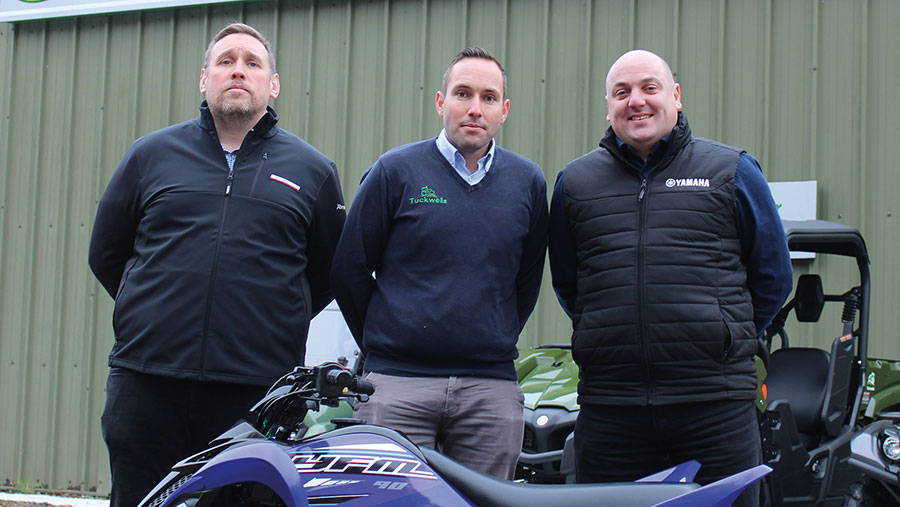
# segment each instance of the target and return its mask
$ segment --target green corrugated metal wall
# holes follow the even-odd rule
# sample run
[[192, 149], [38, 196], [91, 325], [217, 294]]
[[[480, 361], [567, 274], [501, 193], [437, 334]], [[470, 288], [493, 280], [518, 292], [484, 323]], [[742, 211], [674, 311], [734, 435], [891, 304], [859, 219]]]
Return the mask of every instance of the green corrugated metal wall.
[[[0, 405], [5, 408], [0, 430], [0, 481], [105, 493], [109, 486], [105, 450], [98, 432], [108, 351], [111, 346], [111, 302], [89, 273], [85, 256], [97, 200], [130, 141], [144, 133], [197, 115], [199, 65], [207, 41], [223, 24], [240, 19], [261, 29], [274, 43], [283, 87], [276, 104], [284, 127], [309, 140], [338, 163], [348, 202], [362, 173], [387, 147], [435, 135], [441, 126], [433, 107], [434, 94], [449, 58], [465, 45], [480, 45], [495, 52], [507, 68], [512, 108], [498, 142], [541, 163], [551, 185], [561, 166], [594, 147], [605, 129], [604, 77], [609, 64], [626, 49], [643, 46], [668, 58], [682, 86], [684, 105], [695, 133], [744, 147], [760, 159], [770, 181], [817, 179], [819, 217], [861, 227], [870, 245], [874, 277], [873, 354], [900, 358], [900, 271], [896, 266], [899, 171], [898, 59], [900, 4], [894, 0], [673, 0], [286, 1], [281, 0], [0, 25], [0, 211]], [[566, 341], [569, 328], [546, 278], [540, 303], [523, 336], [523, 344]], [[849, 278], [852, 265], [811, 261]], [[816, 341], [815, 337], [799, 336], [794, 343]]]

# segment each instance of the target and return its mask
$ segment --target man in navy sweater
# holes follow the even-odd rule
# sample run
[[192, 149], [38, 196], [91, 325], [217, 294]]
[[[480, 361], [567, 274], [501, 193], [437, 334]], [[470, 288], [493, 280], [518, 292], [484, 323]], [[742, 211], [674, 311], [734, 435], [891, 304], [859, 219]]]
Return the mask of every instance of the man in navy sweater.
[[[791, 289], [792, 275], [787, 244], [775, 205], [758, 162], [743, 150], [693, 136], [681, 108], [681, 92], [666, 61], [651, 52], [638, 50], [625, 53], [610, 68], [606, 83], [609, 129], [597, 149], [569, 163], [558, 176], [551, 203], [550, 259], [554, 290], [573, 322], [572, 351], [580, 372], [579, 393], [580, 410], [574, 433], [577, 482], [631, 481], [676, 463], [696, 459], [702, 464], [696, 480], [703, 485], [758, 464], [762, 458], [755, 404], [757, 338], [779, 309]], [[758, 485], [749, 488], [734, 505], [755, 505], [758, 501]]]
[[334, 259], [331, 282], [335, 296], [354, 336], [366, 354], [367, 379], [375, 385], [375, 394], [359, 408], [359, 416], [368, 422], [401, 430], [416, 444], [431, 447], [479, 471], [507, 479], [513, 475], [523, 436], [523, 398], [514, 367], [517, 339], [537, 301], [544, 262], [548, 221], [545, 178], [540, 168], [530, 160], [497, 146], [493, 138], [509, 112], [504, 69], [491, 54], [480, 48], [468, 48], [453, 58], [436, 95], [436, 109], [445, 126], [437, 137], [388, 150], [366, 173], [354, 199]]

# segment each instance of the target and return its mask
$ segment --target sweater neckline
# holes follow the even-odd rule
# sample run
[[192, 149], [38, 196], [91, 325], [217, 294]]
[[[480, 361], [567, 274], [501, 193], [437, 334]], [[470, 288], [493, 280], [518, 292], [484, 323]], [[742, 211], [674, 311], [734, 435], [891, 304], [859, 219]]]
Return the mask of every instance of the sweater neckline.
[[479, 182], [471, 185], [460, 176], [455, 169], [439, 150], [437, 146], [437, 135], [429, 142], [431, 154], [441, 163], [445, 170], [449, 172], [451, 176], [462, 188], [468, 192], [474, 192], [486, 185], [487, 182], [493, 179], [491, 175], [501, 168], [498, 164], [501, 159], [500, 154], [502, 151], [499, 146], [495, 146], [491, 168]]

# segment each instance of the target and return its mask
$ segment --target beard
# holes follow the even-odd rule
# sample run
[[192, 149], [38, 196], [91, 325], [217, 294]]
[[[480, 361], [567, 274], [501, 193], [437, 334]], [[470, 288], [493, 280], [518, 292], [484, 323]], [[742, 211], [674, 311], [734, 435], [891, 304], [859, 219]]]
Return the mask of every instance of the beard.
[[226, 122], [244, 123], [250, 121], [255, 121], [261, 114], [265, 112], [266, 104], [260, 104], [252, 97], [243, 97], [239, 99], [232, 99], [226, 98], [223, 93], [209, 103], [209, 107], [214, 117]]

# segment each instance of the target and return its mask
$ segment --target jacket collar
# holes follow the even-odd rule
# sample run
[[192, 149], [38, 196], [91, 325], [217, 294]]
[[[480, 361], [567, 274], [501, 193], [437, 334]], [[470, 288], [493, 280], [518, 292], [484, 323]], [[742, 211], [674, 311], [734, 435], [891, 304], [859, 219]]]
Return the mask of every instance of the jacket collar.
[[[657, 159], [658, 161], [651, 170], [667, 167], [672, 160], [690, 141], [692, 137], [691, 131], [686, 117], [682, 111], [679, 111], [676, 124], [671, 133], [668, 141], [664, 145], [664, 153]], [[629, 166], [634, 167], [629, 161], [624, 152], [624, 146], [619, 146], [616, 135], [611, 126], [607, 130], [605, 135], [598, 145], [611, 153], [617, 160]]]
[[[267, 105], [266, 112], [253, 128], [248, 135], [253, 134], [262, 138], [269, 138], [275, 135], [277, 131], [277, 124], [279, 117], [275, 110]], [[202, 100], [199, 108], [201, 114], [200, 119], [202, 124], [205, 129], [211, 132], [215, 132], [215, 127], [214, 120], [210, 111], [206, 100]]]

